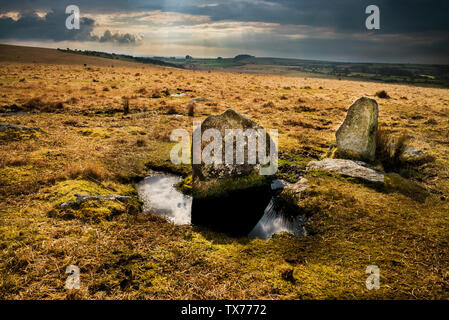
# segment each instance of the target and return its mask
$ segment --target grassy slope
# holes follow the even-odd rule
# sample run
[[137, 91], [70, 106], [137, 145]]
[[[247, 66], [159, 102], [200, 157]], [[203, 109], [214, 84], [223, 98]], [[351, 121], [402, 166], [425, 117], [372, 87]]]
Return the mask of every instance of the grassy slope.
[[119, 60], [106, 59], [90, 56], [83, 56], [62, 52], [55, 49], [40, 48], [34, 47], [27, 47], [10, 45], [0, 44], [0, 61], [4, 62], [19, 63], [43, 63], [50, 64], [73, 65], [81, 65], [86, 64], [90, 66], [132, 66], [136, 63]]
[[[0, 114], [0, 123], [11, 123], [41, 128], [45, 131], [33, 136], [0, 134], [0, 298], [70, 298], [146, 298], [151, 299], [174, 298], [265, 298], [270, 299], [307, 298], [448, 298], [449, 180], [448, 164], [449, 90], [337, 80], [295, 78], [267, 75], [242, 75], [181, 70], [132, 64], [110, 67], [113, 61], [81, 56], [73, 66], [64, 56], [60, 65], [45, 64], [60, 56], [56, 51], [47, 51], [45, 56], [33, 55], [38, 64], [28, 64], [29, 60], [0, 63], [0, 106], [15, 104], [21, 106], [32, 98], [39, 98], [45, 103], [63, 102], [64, 110], [12, 115]], [[436, 156], [436, 163], [421, 169], [418, 176], [433, 192], [424, 204], [397, 193], [385, 193], [354, 181], [330, 175], [308, 174], [315, 191], [308, 201], [308, 206], [315, 212], [308, 226], [311, 235], [302, 239], [280, 234], [268, 241], [230, 238], [195, 226], [173, 226], [155, 215], [131, 214], [118, 207], [119, 214], [108, 220], [62, 219], [48, 216], [58, 203], [72, 199], [75, 192], [133, 194], [133, 181], [148, 174], [147, 163], [163, 167], [169, 158], [169, 133], [176, 128], [191, 130], [192, 120], [202, 120], [209, 114], [222, 112], [229, 106], [269, 128], [280, 129], [281, 175], [296, 180], [294, 172], [325, 152], [352, 101], [362, 95], [372, 96], [384, 88], [392, 98], [379, 100], [380, 120], [390, 129], [412, 135], [416, 145]], [[65, 267], [71, 263], [81, 267], [81, 291], [72, 293], [64, 289]], [[381, 290], [368, 291], [365, 287], [366, 266], [376, 264], [381, 269]], [[160, 92], [167, 88], [175, 93], [178, 88], [193, 90], [180, 98], [151, 98], [155, 91]], [[188, 117], [188, 100], [199, 97], [209, 98], [215, 101], [195, 104], [195, 118]], [[116, 111], [122, 108], [122, 97], [130, 97], [131, 113], [126, 116]], [[1, 47], [0, 57], [16, 56], [15, 50]], [[180, 118], [168, 115], [174, 111], [185, 115]], [[22, 48], [23, 57], [31, 56]]]

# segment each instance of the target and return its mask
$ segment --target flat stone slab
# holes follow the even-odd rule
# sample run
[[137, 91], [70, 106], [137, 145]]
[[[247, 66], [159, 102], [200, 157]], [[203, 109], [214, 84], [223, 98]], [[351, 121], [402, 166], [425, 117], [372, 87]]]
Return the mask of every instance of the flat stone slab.
[[373, 169], [370, 165], [362, 161], [349, 160], [341, 159], [335, 159], [327, 158], [320, 161], [311, 161], [307, 166], [307, 171], [320, 171], [335, 172], [340, 174], [343, 176], [347, 176], [355, 178], [363, 179], [363, 180], [375, 183], [384, 183], [384, 174], [378, 171]]
[[124, 201], [131, 198], [130, 196], [126, 196], [118, 195], [111, 194], [102, 196], [89, 195], [75, 194], [76, 200], [74, 201], [65, 202], [60, 205], [60, 208], [64, 209], [73, 206], [82, 204], [84, 202], [91, 200], [103, 200], [120, 201]]

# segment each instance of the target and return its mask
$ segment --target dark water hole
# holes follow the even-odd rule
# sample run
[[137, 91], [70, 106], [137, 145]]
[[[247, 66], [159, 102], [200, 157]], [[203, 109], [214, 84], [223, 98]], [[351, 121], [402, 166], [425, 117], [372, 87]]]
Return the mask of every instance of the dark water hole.
[[144, 204], [143, 210], [161, 215], [173, 223], [178, 225], [189, 224], [205, 226], [214, 231], [222, 232], [235, 237], [247, 236], [252, 238], [269, 239], [274, 233], [287, 232], [297, 236], [306, 235], [303, 227], [304, 219], [300, 217], [286, 217], [274, 209], [271, 186], [259, 187], [243, 191], [233, 192], [224, 197], [216, 198], [199, 199], [183, 194], [173, 186], [182, 180], [180, 176], [162, 173], [157, 173], [147, 177], [137, 184], [137, 191]]

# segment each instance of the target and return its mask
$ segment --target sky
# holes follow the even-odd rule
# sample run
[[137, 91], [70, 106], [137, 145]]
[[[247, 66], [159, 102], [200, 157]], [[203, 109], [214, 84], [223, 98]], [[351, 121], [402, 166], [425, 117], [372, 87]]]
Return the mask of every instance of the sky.
[[[445, 0], [230, 0], [56, 0], [27, 0], [23, 1], [0, 0], [0, 43], [57, 48], [66, 48], [130, 54], [136, 56], [155, 56], [232, 57], [238, 54], [249, 54], [261, 57], [279, 57], [335, 61], [449, 64], [449, 1]], [[364, 12], [368, 5], [376, 5], [380, 10], [380, 30], [368, 30], [364, 23], [369, 15]], [[70, 30], [66, 28], [66, 20], [69, 15], [65, 13], [67, 5], [77, 5], [80, 10], [80, 30]]]

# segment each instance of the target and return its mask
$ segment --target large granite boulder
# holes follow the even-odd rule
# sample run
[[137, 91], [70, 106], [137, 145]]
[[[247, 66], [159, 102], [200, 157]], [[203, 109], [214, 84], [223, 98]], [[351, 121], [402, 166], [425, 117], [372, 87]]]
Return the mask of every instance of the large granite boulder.
[[[255, 134], [250, 136], [244, 143], [244, 160], [243, 164], [237, 164], [236, 153], [237, 141], [234, 142], [233, 154], [232, 158], [233, 160], [232, 164], [226, 163], [225, 152], [230, 152], [226, 148], [225, 142], [227, 137], [231, 138], [229, 129], [240, 129], [244, 132], [248, 129], [264, 129], [255, 122], [231, 109], [227, 109], [222, 115], [212, 115], [206, 118], [201, 125], [201, 137], [203, 137], [204, 132], [209, 129], [214, 129], [218, 131], [222, 138], [222, 150], [221, 154], [222, 164], [213, 163], [209, 164], [204, 163], [202, 156], [203, 150], [210, 144], [211, 140], [201, 141], [201, 148], [192, 148], [192, 159], [199, 159], [200, 163], [193, 162], [192, 167], [192, 173], [194, 181], [198, 179], [202, 181], [214, 179], [231, 178], [246, 176], [259, 171], [261, 167], [257, 157], [255, 163], [248, 162], [248, 141], [252, 138], [256, 138]], [[265, 138], [266, 144], [266, 155], [270, 155], [270, 137], [267, 133]], [[199, 133], [197, 128], [194, 133], [194, 142], [195, 140], [195, 135]], [[258, 149], [259, 140], [256, 145]]]
[[[192, 224], [212, 227], [215, 230], [237, 236], [246, 236], [261, 218], [272, 196], [270, 185], [274, 176], [262, 174], [260, 170], [265, 167], [257, 155], [249, 161], [248, 149], [250, 140], [256, 137], [256, 132], [248, 138], [241, 139], [241, 146], [244, 150], [242, 159], [237, 163], [236, 149], [238, 144], [234, 137], [233, 148], [229, 150], [226, 146], [226, 137], [232, 137], [231, 129], [241, 130], [250, 133], [263, 128], [253, 121], [231, 109], [227, 109], [222, 115], [212, 115], [206, 118], [201, 125], [201, 129], [195, 128], [193, 135], [192, 158]], [[207, 139], [207, 129], [212, 129], [212, 133], [216, 134], [221, 141], [221, 146], [215, 155], [216, 149], [209, 153], [212, 139]], [[206, 155], [211, 154], [221, 158], [221, 163], [205, 163], [203, 157], [203, 150]], [[270, 155], [271, 138], [265, 132], [265, 155]], [[195, 147], [195, 141], [200, 133], [202, 138], [200, 147]], [[255, 139], [256, 150], [259, 150], [259, 136]], [[230, 164], [226, 159], [226, 155], [233, 159]], [[254, 131], [245, 131], [253, 128]], [[203, 136], [206, 131], [206, 138]]]
[[336, 135], [337, 145], [339, 155], [352, 159], [370, 161], [374, 161], [376, 148], [378, 120], [378, 106], [376, 100], [365, 97], [362, 97], [356, 101], [349, 107], [346, 118], [337, 131]]

